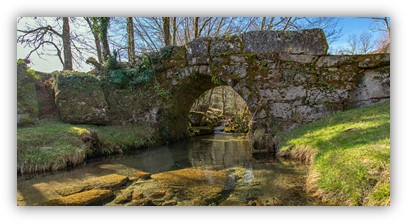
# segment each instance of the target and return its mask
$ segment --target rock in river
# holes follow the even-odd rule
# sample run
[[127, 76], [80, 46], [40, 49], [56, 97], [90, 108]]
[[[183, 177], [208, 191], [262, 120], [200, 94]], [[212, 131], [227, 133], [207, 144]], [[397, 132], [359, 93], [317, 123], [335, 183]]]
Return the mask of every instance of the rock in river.
[[143, 179], [150, 179], [152, 174], [148, 172], [147, 172], [140, 171], [135, 173], [136, 177]]
[[[204, 170], [192, 168], [187, 168], [185, 169], [177, 170], [160, 173], [152, 175], [152, 179], [154, 179], [165, 191], [170, 191], [179, 198], [183, 200], [192, 200], [197, 198], [202, 201], [202, 204], [194, 204], [197, 205], [204, 205], [208, 202], [211, 202], [215, 200], [220, 197], [224, 187], [227, 181], [227, 171], [216, 171]], [[184, 205], [192, 205], [186, 203]]]
[[100, 190], [94, 189], [96, 190], [91, 190], [71, 195], [51, 200], [47, 202], [40, 204], [43, 206], [78, 206], [97, 205], [102, 203], [110, 199], [114, 196], [114, 193], [110, 190]]

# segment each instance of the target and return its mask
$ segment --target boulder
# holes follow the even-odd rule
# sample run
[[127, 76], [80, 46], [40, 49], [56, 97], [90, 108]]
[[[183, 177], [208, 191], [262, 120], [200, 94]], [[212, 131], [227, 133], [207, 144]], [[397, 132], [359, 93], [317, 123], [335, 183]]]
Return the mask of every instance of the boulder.
[[55, 90], [55, 100], [61, 120], [68, 123], [83, 124], [93, 124], [100, 125], [107, 124], [109, 120], [107, 112], [108, 106], [103, 92], [100, 85], [100, 80], [94, 76], [89, 74], [71, 73], [62, 73], [57, 75]]

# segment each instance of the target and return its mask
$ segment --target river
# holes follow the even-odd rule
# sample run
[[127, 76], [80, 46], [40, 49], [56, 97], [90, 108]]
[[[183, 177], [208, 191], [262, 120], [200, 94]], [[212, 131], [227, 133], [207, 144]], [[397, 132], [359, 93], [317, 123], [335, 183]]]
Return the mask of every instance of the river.
[[[48, 205], [50, 200], [57, 199], [93, 189], [107, 189], [113, 192], [109, 198], [91, 205], [121, 205], [125, 206], [150, 205], [173, 205], [202, 206], [215, 205], [236, 206], [244, 205], [297, 206], [316, 205], [315, 201], [307, 196], [304, 190], [306, 177], [306, 167], [298, 163], [273, 158], [261, 159], [253, 158], [250, 144], [244, 136], [221, 134], [197, 137], [165, 146], [148, 148], [123, 155], [113, 156], [95, 160], [88, 160], [85, 164], [69, 170], [26, 176], [18, 176], [17, 181], [17, 204], [22, 206], [29, 205]], [[112, 181], [104, 182], [118, 176], [127, 177], [118, 184]], [[142, 177], [138, 172], [143, 173], [147, 172], [148, 177]], [[103, 176], [115, 176], [110, 178]]]

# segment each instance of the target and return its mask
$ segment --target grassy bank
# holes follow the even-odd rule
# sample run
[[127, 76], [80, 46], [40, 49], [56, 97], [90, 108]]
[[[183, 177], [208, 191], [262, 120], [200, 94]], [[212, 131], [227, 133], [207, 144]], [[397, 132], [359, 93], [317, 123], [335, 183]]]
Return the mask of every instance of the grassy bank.
[[309, 193], [320, 198], [328, 204], [333, 205], [390, 205], [390, 101], [381, 104], [369, 107], [349, 110], [303, 126], [290, 132], [280, 134], [282, 142], [278, 155], [302, 160], [310, 164], [310, 170], [307, 181], [307, 189]]
[[97, 155], [106, 155], [127, 150], [128, 149], [137, 148], [153, 144], [153, 132], [151, 128], [143, 125], [105, 126], [77, 125], [67, 124], [55, 121], [43, 121], [35, 126], [17, 129], [17, 168], [20, 173], [29, 173], [63, 169], [68, 166], [74, 166], [83, 162], [86, 158]]

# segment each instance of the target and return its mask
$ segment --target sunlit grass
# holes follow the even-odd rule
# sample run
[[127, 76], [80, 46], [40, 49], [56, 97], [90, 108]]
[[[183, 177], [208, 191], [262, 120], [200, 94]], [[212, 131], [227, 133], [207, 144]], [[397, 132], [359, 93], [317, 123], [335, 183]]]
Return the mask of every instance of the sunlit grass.
[[[68, 166], [74, 166], [82, 163], [90, 155], [94, 153], [108, 155], [115, 152], [133, 148], [137, 148], [152, 144], [153, 132], [151, 128], [143, 125], [103, 126], [81, 125], [73, 125], [55, 121], [41, 121], [38, 125], [24, 128], [17, 128], [17, 168], [19, 172], [24, 173], [39, 172], [62, 169]], [[84, 135], [96, 138], [98, 148], [93, 145], [86, 142]]]
[[390, 197], [390, 101], [382, 104], [364, 108], [354, 109], [336, 114], [310, 124], [301, 127], [293, 131], [281, 134], [282, 144], [278, 155], [302, 159], [308, 161], [311, 169], [308, 179], [308, 185], [310, 192], [322, 198], [330, 204], [341, 205], [389, 205]]

